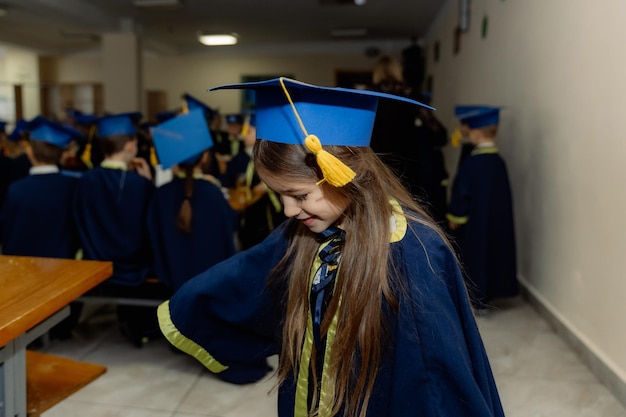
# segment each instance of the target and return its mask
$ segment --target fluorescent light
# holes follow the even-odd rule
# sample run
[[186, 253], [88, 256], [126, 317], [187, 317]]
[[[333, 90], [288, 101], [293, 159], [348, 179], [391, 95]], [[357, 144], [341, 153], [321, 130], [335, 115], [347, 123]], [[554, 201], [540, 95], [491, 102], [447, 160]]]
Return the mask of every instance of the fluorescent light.
[[208, 34], [200, 33], [198, 36], [198, 40], [203, 44], [209, 46], [216, 46], [233, 45], [237, 44], [237, 38], [236, 34]]

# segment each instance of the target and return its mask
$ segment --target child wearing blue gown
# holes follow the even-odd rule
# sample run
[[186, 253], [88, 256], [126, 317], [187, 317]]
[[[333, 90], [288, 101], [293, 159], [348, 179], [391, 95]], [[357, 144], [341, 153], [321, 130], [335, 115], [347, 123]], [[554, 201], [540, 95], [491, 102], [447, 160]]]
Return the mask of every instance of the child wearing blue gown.
[[[9, 187], [5, 203], [0, 218], [1, 241], [3, 254], [11, 255], [75, 259], [80, 246], [77, 229], [72, 217], [72, 203], [77, 185], [77, 179], [71, 176], [65, 175], [60, 170], [58, 164], [64, 150], [72, 140], [79, 139], [79, 133], [53, 122], [41, 118], [30, 124], [30, 149], [33, 166], [29, 169], [29, 175], [12, 183]], [[79, 318], [82, 308], [80, 303], [70, 303], [70, 316], [51, 329], [51, 337], [63, 339], [71, 337], [71, 332]]]
[[[102, 150], [104, 158], [100, 165], [83, 173], [79, 182], [75, 198], [74, 214], [83, 250], [84, 259], [109, 261], [113, 262], [113, 275], [105, 282], [93, 290], [91, 294], [111, 297], [165, 299], [169, 294], [163, 286], [145, 282], [151, 275], [151, 254], [145, 217], [154, 188], [150, 166], [146, 160], [138, 157], [137, 120], [141, 113], [124, 113], [104, 116], [96, 121], [97, 131], [95, 140]], [[153, 309], [148, 307], [118, 304], [117, 309], [120, 331], [134, 346], [141, 347], [146, 339], [158, 335]]]
[[489, 311], [490, 302], [495, 298], [516, 296], [519, 292], [516, 271], [516, 256], [512, 198], [508, 174], [505, 162], [499, 153], [495, 143], [501, 108], [490, 106], [457, 106], [455, 111], [472, 148], [459, 167], [453, 184], [447, 216], [450, 230], [458, 243], [460, 257], [463, 265], [472, 302], [477, 312], [483, 314]]
[[151, 129], [161, 166], [166, 169], [174, 165], [176, 172], [172, 181], [156, 189], [152, 197], [147, 214], [148, 231], [152, 248], [155, 273], [159, 280], [172, 290], [176, 290], [188, 280], [213, 265], [232, 256], [235, 252], [236, 214], [228, 203], [218, 185], [207, 175], [202, 173], [202, 168], [209, 156], [210, 149], [213, 144], [204, 115], [198, 110], [194, 110], [189, 113], [180, 115]]
[[242, 384], [260, 379], [269, 371], [265, 357], [279, 353], [278, 380], [278, 416], [283, 417], [329, 416], [368, 417], [388, 416], [473, 417], [503, 416], [497, 389], [472, 311], [456, 257], [442, 231], [414, 201], [398, 180], [368, 146], [378, 100], [404, 100], [417, 106], [418, 102], [378, 92], [314, 86], [283, 78], [253, 83], [228, 85], [219, 89], [254, 89], [256, 94], [257, 136], [254, 152], [255, 166], [264, 182], [280, 196], [288, 220], [259, 244], [224, 261], [187, 282], [158, 310], [161, 329], [171, 344], [190, 354], [226, 381]]

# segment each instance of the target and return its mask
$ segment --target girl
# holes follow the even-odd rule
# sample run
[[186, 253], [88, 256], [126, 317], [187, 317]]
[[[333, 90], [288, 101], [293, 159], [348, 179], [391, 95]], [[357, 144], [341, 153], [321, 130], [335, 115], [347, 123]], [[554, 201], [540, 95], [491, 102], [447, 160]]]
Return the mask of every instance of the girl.
[[[213, 144], [203, 115], [198, 109], [190, 113], [181, 115], [158, 126], [153, 129], [155, 146], [164, 169], [176, 162], [176, 173], [172, 181], [156, 189], [149, 206], [147, 217], [148, 231], [153, 253], [154, 269], [157, 277], [170, 289], [176, 290], [188, 280], [213, 265], [235, 254], [236, 214], [228, 204], [214, 177], [202, 174], [202, 166], [210, 157], [208, 148]], [[177, 148], [188, 151], [178, 155], [171, 155], [172, 137], [176, 138], [173, 142]]]
[[241, 383], [257, 380], [267, 373], [266, 357], [279, 352], [279, 416], [394, 416], [482, 417], [504, 416], [490, 368], [470, 307], [458, 264], [442, 232], [416, 203], [368, 146], [378, 98], [416, 102], [377, 92], [318, 87], [282, 78], [263, 82], [225, 86], [219, 88], [251, 88], [256, 90], [258, 139], [254, 151], [255, 164], [263, 181], [281, 197], [285, 214], [290, 219], [258, 245], [214, 267], [189, 282], [158, 309], [161, 329], [172, 344], [192, 355], [227, 381]]

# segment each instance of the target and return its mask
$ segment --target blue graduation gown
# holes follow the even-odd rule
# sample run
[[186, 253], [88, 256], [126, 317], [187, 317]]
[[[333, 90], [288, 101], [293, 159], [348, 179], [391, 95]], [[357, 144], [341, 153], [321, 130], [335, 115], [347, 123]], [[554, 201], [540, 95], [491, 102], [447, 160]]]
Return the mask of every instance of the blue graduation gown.
[[8, 188], [11, 182], [11, 159], [7, 157], [2, 153], [2, 149], [0, 149], [0, 212], [2, 209]]
[[72, 201], [77, 183], [77, 179], [57, 173], [29, 175], [12, 183], [9, 188], [2, 213], [2, 252], [7, 255], [33, 256], [63, 258], [74, 258], [79, 247], [79, 239], [72, 216]]
[[152, 197], [147, 216], [148, 231], [152, 248], [155, 272], [160, 281], [172, 289], [176, 290], [189, 279], [219, 262], [235, 254], [234, 238], [237, 224], [237, 216], [217, 186], [203, 179], [195, 179], [191, 198], [192, 214], [191, 234], [184, 233], [175, 225], [179, 210], [184, 198], [185, 179], [176, 178], [156, 190]]
[[145, 220], [149, 202], [154, 189], [153, 183], [134, 171], [97, 167], [84, 173], [79, 182], [75, 200], [75, 217], [84, 253], [84, 258], [94, 260], [107, 260], [113, 262], [113, 275], [107, 282], [128, 286], [136, 286], [142, 283], [150, 272], [150, 250]]
[[[469, 303], [465, 286], [454, 255], [434, 231], [420, 224], [410, 224], [409, 230], [401, 240], [391, 244], [391, 253], [405, 280], [405, 290], [397, 292], [399, 312], [389, 317], [390, 340], [386, 347], [382, 364], [368, 409], [367, 416], [479, 417], [504, 416], [491, 370]], [[254, 381], [264, 376], [267, 369], [265, 357], [279, 352], [285, 293], [284, 281], [268, 283], [266, 277], [285, 252], [294, 221], [289, 219], [271, 234], [262, 243], [219, 264], [189, 281], [166, 303], [159, 308], [159, 317], [162, 330], [171, 343], [196, 357], [209, 369], [228, 381], [240, 383]], [[296, 384], [288, 379], [279, 389], [278, 416], [283, 417], [294, 416]]]
[[478, 307], [494, 298], [513, 296], [519, 292], [516, 274], [516, 262], [515, 239], [511, 191], [505, 162], [498, 154], [496, 148], [476, 148], [464, 161], [459, 169], [453, 185], [448, 214], [452, 221], [459, 220], [463, 223], [454, 234], [458, 243], [460, 255], [469, 281], [467, 285], [473, 300]]

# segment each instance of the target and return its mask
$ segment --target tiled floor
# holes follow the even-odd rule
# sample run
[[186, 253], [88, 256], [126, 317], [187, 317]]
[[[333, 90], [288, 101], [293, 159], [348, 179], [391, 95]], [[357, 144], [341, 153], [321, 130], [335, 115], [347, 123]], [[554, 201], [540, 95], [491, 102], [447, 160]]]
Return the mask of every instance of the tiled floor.
[[[261, 383], [247, 386], [235, 386], [221, 382], [203, 369], [196, 361], [185, 355], [173, 353], [163, 340], [152, 341], [140, 349], [134, 348], [118, 334], [112, 306], [101, 306], [86, 314], [73, 340], [52, 343], [45, 351], [80, 360], [103, 364], [108, 367], [107, 373], [78, 392], [43, 414], [43, 417], [265, 417], [276, 415], [276, 397], [271, 378]], [[500, 305], [498, 310], [478, 319], [507, 417], [626, 417], [626, 410], [596, 379], [532, 308], [522, 300], [516, 299]]]

